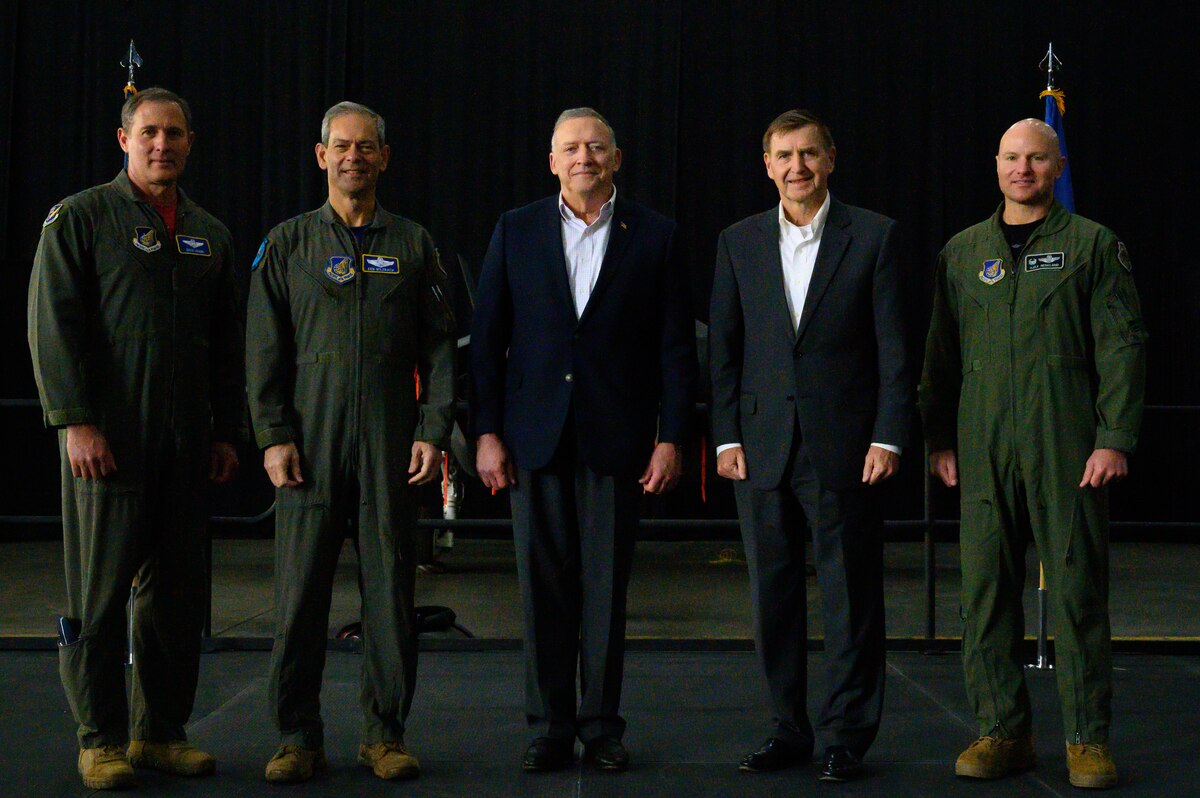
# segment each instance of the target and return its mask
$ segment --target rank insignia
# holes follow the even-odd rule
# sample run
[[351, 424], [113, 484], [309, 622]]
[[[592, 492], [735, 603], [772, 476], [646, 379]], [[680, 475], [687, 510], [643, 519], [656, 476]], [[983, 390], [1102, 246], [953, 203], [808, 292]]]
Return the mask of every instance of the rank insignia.
[[176, 239], [178, 251], [182, 254], [210, 257], [211, 253], [210, 242], [206, 239], [193, 236], [177, 235]]
[[1048, 270], [1063, 270], [1065, 263], [1065, 253], [1061, 252], [1050, 252], [1046, 253], [1031, 254], [1025, 256], [1025, 271], [1030, 272]]
[[346, 255], [336, 255], [329, 258], [328, 263], [325, 269], [325, 274], [329, 279], [338, 284], [344, 284], [354, 279], [356, 273], [354, 265], [354, 259]]
[[999, 259], [984, 260], [983, 268], [978, 274], [980, 281], [989, 285], [994, 285], [1004, 278], [1006, 273], [1003, 267], [1003, 260]]
[[368, 254], [363, 255], [363, 271], [367, 273], [394, 274], [399, 274], [399, 265], [398, 258], [387, 256]]
[[[1123, 242], [1118, 242], [1118, 247], [1117, 258], [1122, 267], [1128, 272], [1132, 272], [1132, 263], [1127, 249]], [[56, 206], [56, 208], [52, 210], [52, 215], [54, 214], [59, 206]]]
[[44, 221], [42, 226], [44, 227], [48, 226], [57, 220], [61, 209], [63, 206], [62, 202], [53, 206], [49, 211], [47, 216]]
[[265, 255], [267, 247], [268, 239], [264, 239], [260, 246], [254, 259], [251, 265], [251, 270], [252, 272], [257, 269]]
[[155, 229], [152, 227], [140, 227], [135, 227], [135, 234], [132, 242], [135, 247], [145, 252], [150, 253], [154, 252], [160, 249], [163, 243], [157, 240]]

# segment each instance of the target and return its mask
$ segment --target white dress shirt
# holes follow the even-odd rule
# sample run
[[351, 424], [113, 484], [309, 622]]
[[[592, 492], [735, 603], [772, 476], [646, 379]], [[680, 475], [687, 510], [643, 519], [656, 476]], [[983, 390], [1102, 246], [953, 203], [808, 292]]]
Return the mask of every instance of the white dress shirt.
[[[830, 196], [827, 192], [824, 202], [808, 225], [798, 226], [787, 219], [782, 202], [778, 206], [779, 238], [780, 253], [785, 289], [785, 295], [794, 333], [798, 331], [800, 319], [812, 277], [823, 231], [830, 207]], [[901, 448], [892, 445], [872, 442], [872, 445], [900, 454]], [[742, 445], [739, 443], [720, 444], [715, 450], [718, 455], [727, 449]]]
[[569, 208], [560, 193], [558, 204], [560, 214], [563, 246], [568, 278], [577, 318], [581, 317], [598, 278], [610, 235], [612, 217], [616, 191], [614, 187], [612, 196], [604, 203], [596, 220], [589, 225]]

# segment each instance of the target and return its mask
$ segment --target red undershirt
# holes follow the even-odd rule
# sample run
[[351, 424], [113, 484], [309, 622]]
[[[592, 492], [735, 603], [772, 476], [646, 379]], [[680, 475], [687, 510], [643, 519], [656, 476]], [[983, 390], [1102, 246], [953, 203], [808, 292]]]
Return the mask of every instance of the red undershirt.
[[160, 205], [156, 203], [151, 203], [162, 218], [165, 224], [169, 238], [175, 238], [175, 219], [178, 201], [176, 201], [168, 205]]

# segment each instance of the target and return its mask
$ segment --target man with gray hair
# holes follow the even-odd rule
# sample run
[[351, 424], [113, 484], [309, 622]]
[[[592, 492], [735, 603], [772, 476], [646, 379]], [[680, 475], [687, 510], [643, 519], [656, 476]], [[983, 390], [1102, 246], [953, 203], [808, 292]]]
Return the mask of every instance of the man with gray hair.
[[376, 185], [390, 158], [382, 117], [364, 106], [343, 101], [326, 112], [315, 149], [318, 166], [327, 173], [328, 199], [324, 206], [280, 224], [269, 233], [253, 262], [247, 349], [247, 381], [256, 442], [264, 451], [264, 467], [276, 489], [276, 601], [279, 618], [271, 665], [270, 701], [282, 743], [264, 771], [269, 782], [302, 782], [326, 766], [319, 703], [333, 576], [348, 523], [357, 521], [363, 633], [362, 706], [364, 717], [358, 761], [385, 779], [417, 777], [420, 763], [405, 747], [404, 730], [415, 687], [417, 648], [414, 607], [416, 487], [437, 476], [451, 429], [453, 402], [452, 315], [446, 297], [446, 279], [430, 234], [414, 222], [387, 212], [376, 201]]
[[[561, 191], [501, 216], [484, 259], [472, 324], [473, 429], [478, 438], [477, 468], [486, 486], [510, 490], [514, 536], [524, 612], [527, 721], [537, 735], [523, 757], [525, 771], [555, 770], [572, 762], [576, 736], [584, 743], [586, 757], [603, 770], [625, 770], [629, 760], [621, 741], [625, 723], [618, 713], [622, 680], [626, 603], [641, 494], [668, 491], [678, 483], [682, 469], [681, 449], [690, 420], [695, 366], [694, 333], [673, 221], [618, 194], [612, 181], [622, 162], [611, 126], [592, 108], [563, 111], [555, 125], [548, 162]], [[581, 692], [576, 705], [576, 672]]]
[[1108, 486], [1127, 475], [1127, 454], [1136, 448], [1143, 406], [1146, 337], [1128, 251], [1112, 230], [1069, 212], [1053, 198], [1054, 184], [1066, 165], [1053, 129], [1040, 120], [1028, 119], [1013, 124], [1002, 136], [995, 160], [1003, 201], [992, 217], [953, 236], [939, 255], [920, 401], [932, 472], [949, 487], [961, 485], [962, 633], [966, 685], [980, 735], [956, 760], [957, 776], [991, 779], [1035, 767], [1031, 707], [1020, 656], [1026, 542], [1032, 535], [1044, 568], [1050, 602], [1070, 784], [1103, 789], [1117, 784], [1117, 769], [1109, 749], [1112, 673], [1108, 593]]

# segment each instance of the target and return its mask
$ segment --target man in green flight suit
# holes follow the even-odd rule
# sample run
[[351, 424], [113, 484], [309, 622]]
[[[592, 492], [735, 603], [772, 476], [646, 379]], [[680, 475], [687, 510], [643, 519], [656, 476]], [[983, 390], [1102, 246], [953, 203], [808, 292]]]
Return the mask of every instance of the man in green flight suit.
[[252, 419], [267, 473], [276, 487], [276, 600], [279, 618], [271, 665], [270, 700], [282, 744], [265, 769], [272, 782], [302, 782], [326, 765], [319, 699], [334, 571], [349, 519], [357, 519], [364, 652], [360, 701], [364, 716], [358, 760], [384, 779], [417, 777], [420, 764], [404, 745], [404, 725], [414, 693], [417, 651], [414, 604], [416, 486], [436, 477], [451, 430], [453, 403], [453, 319], [446, 297], [446, 280], [430, 235], [414, 222], [387, 212], [376, 201], [376, 182], [390, 160], [383, 118], [363, 105], [343, 101], [326, 111], [316, 152], [318, 165], [327, 172], [328, 200], [323, 207], [285, 222], [270, 231], [252, 265], [247, 370]]
[[[89, 789], [110, 789], [134, 784], [133, 764], [183, 776], [212, 773], [216, 759], [185, 742], [184, 726], [193, 708], [206, 607], [207, 484], [232, 480], [238, 465], [234, 442], [245, 435], [243, 370], [246, 271], [235, 266], [228, 228], [189, 199], [177, 185], [195, 137], [187, 103], [174, 93], [155, 87], [129, 97], [122, 110], [118, 140], [129, 165], [113, 181], [69, 197], [49, 210], [34, 261], [28, 301], [28, 337], [46, 425], [58, 429], [63, 481], [62, 501], [68, 613], [61, 621], [60, 674], [78, 727], [80, 775]], [[132, 695], [127, 703], [123, 663], [126, 599], [135, 576]]]
[[966, 684], [981, 736], [957, 758], [956, 775], [990, 779], [1034, 766], [1030, 703], [1019, 654], [1024, 628], [1021, 597], [1025, 576], [1025, 541], [1031, 532], [1046, 573], [1070, 779], [1078, 787], [1115, 786], [1118, 774], [1108, 747], [1111, 715], [1111, 648], [1108, 603], [1108, 485], [1127, 474], [1127, 455], [1135, 449], [1143, 406], [1146, 337], [1126, 246], [1108, 229], [1068, 211], [1053, 199], [1053, 187], [1065, 164], [1054, 130], [1040, 120], [1026, 119], [1011, 126], [1001, 139], [996, 161], [1003, 203], [993, 217], [952, 237], [939, 256], [920, 402], [933, 472], [948, 486], [961, 485], [961, 527], [963, 650]]

